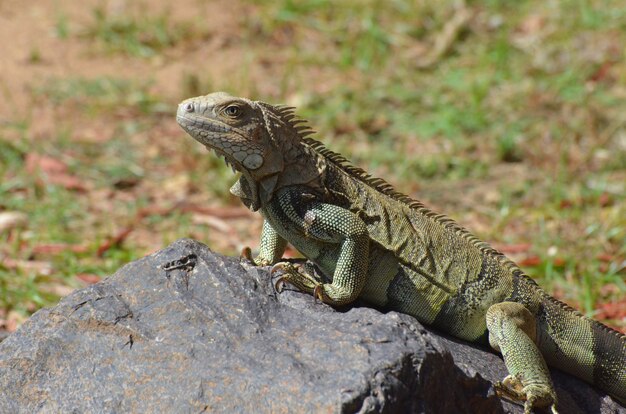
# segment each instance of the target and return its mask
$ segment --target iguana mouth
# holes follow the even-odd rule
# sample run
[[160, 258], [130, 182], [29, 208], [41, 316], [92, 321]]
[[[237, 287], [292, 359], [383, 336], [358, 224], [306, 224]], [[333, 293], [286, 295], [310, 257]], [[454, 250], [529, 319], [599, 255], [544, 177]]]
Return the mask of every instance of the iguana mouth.
[[233, 173], [241, 172], [240, 171], [238, 167], [237, 168], [236, 162], [231, 159], [229, 155], [222, 151], [218, 149], [205, 144], [206, 149], [214, 152], [218, 158], [222, 158], [226, 165], [230, 167]]
[[186, 131], [195, 129], [206, 132], [208, 131], [217, 134], [222, 134], [228, 132], [235, 132], [235, 129], [229, 125], [213, 118], [201, 116], [197, 114], [188, 112], [182, 113], [179, 111], [176, 116], [177, 121]]
[[223, 159], [227, 166], [229, 166], [234, 173], [240, 172], [242, 170], [233, 156], [220, 148], [212, 145], [210, 136], [204, 135], [199, 135], [193, 134], [193, 130], [210, 131], [216, 133], [222, 133], [229, 130], [236, 133], [233, 128], [226, 124], [210, 118], [207, 118], [189, 113], [177, 113], [176, 118], [179, 125], [195, 139], [204, 145], [208, 150], [212, 150], [218, 157]]

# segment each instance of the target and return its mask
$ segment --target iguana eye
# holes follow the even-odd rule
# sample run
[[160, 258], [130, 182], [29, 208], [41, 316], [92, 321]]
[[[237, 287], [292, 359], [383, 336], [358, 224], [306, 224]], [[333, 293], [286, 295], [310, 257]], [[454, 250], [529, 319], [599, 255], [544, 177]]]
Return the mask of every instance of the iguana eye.
[[241, 112], [241, 110], [239, 106], [235, 105], [230, 105], [225, 108], [224, 111], [225, 114], [231, 117], [237, 117]]

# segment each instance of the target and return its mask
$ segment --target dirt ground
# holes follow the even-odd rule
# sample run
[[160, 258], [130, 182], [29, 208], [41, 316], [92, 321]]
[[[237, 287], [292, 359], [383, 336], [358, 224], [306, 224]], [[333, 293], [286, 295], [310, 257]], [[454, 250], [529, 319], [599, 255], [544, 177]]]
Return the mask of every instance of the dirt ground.
[[[194, 68], [200, 68], [212, 77], [219, 78], [231, 72], [241, 63], [238, 58], [243, 51], [227, 47], [229, 36], [236, 35], [238, 22], [235, 10], [246, 10], [227, 6], [233, 2], [212, 1], [203, 6], [201, 2], [188, 2], [194, 7], [187, 7], [184, 1], [172, 7], [171, 2], [156, 0], [144, 6], [137, 2], [115, 1], [60, 1], [46, 0], [28, 4], [16, 1], [5, 0], [0, 3], [0, 38], [4, 39], [0, 64], [2, 79], [2, 99], [0, 111], [4, 120], [26, 117], [43, 118], [42, 122], [54, 122], [55, 118], [48, 114], [50, 108], [39, 107], [33, 102], [32, 91], [52, 79], [72, 77], [96, 78], [106, 76], [124, 77], [130, 79], [153, 78], [154, 92], [175, 102], [181, 98], [181, 87], [183, 77]], [[93, 10], [105, 3], [108, 13], [137, 15], [144, 12], [143, 7], [149, 7], [149, 13], [156, 15], [167, 14], [173, 22], [202, 21], [206, 31], [203, 38], [199, 38], [181, 48], [170, 50], [151, 59], [134, 59], [124, 55], [103, 53], [92, 41], [81, 34], [93, 22]], [[62, 15], [67, 24], [70, 35], [66, 38], [59, 37], [54, 31]], [[55, 125], [39, 124], [39, 128], [53, 130]], [[31, 58], [34, 53], [39, 56], [35, 61]]]

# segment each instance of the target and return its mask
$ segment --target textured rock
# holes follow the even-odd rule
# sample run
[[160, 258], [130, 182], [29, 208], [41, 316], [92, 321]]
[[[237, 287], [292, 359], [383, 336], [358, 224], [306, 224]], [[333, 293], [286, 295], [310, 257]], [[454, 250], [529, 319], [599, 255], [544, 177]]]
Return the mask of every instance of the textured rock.
[[[0, 413], [96, 412], [100, 413], [187, 412], [408, 412], [466, 413], [483, 412], [523, 412], [522, 406], [496, 398], [491, 383], [505, 377], [505, 368], [499, 356], [426, 330], [410, 316], [392, 312], [385, 314], [362, 306], [337, 311], [291, 289], [278, 295], [273, 290], [267, 269], [240, 264], [239, 260], [214, 254], [205, 246], [191, 240], [180, 240], [166, 249], [128, 265], [100, 283], [67, 296], [57, 306], [37, 312], [19, 330], [0, 343]], [[557, 372], [552, 375], [557, 385], [561, 413], [626, 411], [579, 380]]]

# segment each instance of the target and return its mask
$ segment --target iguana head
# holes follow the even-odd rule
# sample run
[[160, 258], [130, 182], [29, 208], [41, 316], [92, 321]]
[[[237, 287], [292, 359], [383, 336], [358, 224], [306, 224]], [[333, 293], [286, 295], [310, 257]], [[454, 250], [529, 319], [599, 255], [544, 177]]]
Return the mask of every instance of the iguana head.
[[221, 91], [207, 95], [188, 99], [179, 104], [177, 112], [177, 121], [182, 128], [195, 139], [224, 158], [227, 163], [242, 174], [242, 180], [230, 190], [254, 210], [258, 209], [263, 202], [271, 199], [275, 191], [284, 186], [299, 184], [310, 184], [321, 179], [324, 169], [313, 152], [301, 140], [312, 131], [293, 115], [293, 108], [271, 105], [261, 102], [231, 96]]

